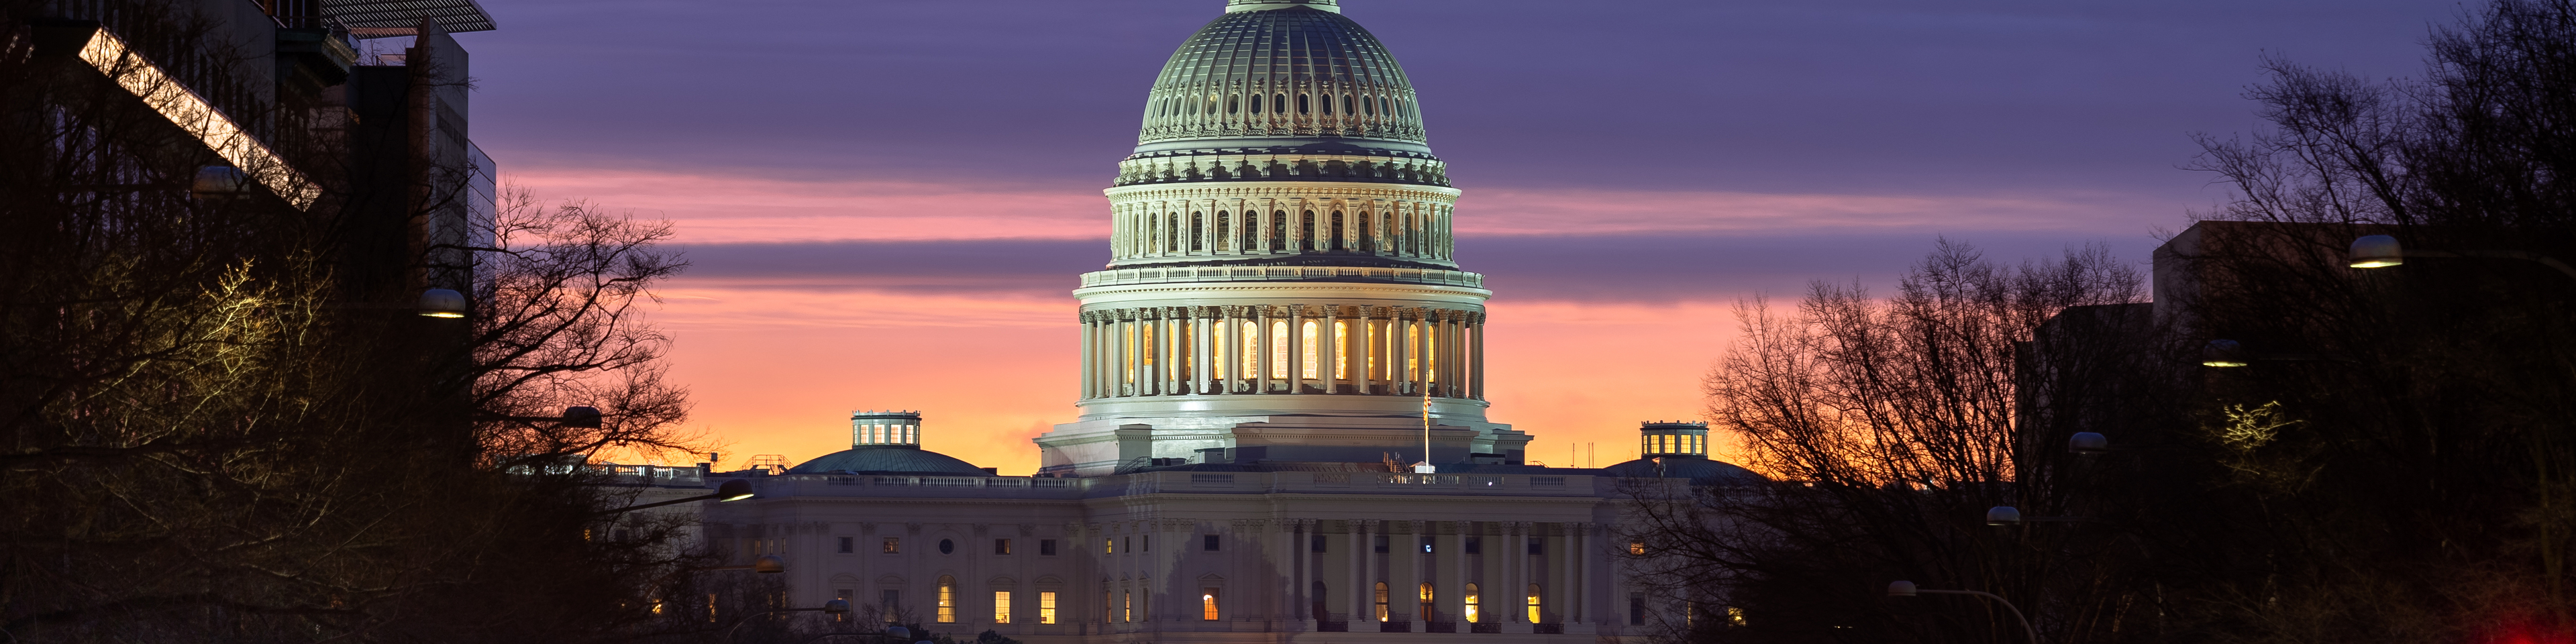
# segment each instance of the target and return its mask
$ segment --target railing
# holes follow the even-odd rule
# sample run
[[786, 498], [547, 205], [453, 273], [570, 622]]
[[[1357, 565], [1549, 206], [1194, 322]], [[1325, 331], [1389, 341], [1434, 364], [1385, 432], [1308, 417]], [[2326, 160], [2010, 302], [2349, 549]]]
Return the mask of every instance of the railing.
[[1411, 632], [1411, 621], [1383, 621], [1379, 623], [1379, 632], [1391, 632], [1400, 633]]
[[1494, 622], [1477, 622], [1471, 624], [1471, 632], [1481, 634], [1497, 634], [1501, 633], [1501, 624]]
[[1202, 266], [1111, 269], [1082, 274], [1083, 287], [1141, 283], [1339, 279], [1352, 278], [1481, 288], [1483, 275], [1472, 272], [1436, 269], [1317, 266]]
[[1560, 623], [1538, 623], [1532, 625], [1534, 634], [1564, 634], [1564, 624]]

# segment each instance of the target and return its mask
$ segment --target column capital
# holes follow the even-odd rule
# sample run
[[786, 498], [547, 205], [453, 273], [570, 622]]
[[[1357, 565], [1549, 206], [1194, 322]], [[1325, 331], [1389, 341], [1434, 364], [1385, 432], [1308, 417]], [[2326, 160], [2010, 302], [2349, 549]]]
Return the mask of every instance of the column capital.
[[1349, 521], [1351, 525], [1360, 530], [1372, 532], [1378, 531], [1381, 521], [1376, 519], [1358, 519]]

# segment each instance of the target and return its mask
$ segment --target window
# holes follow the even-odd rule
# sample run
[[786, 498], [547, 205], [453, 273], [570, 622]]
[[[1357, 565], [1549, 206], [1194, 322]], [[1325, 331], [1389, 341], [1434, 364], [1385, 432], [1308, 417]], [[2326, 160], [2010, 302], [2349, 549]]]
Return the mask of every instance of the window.
[[1039, 599], [1039, 624], [1057, 624], [1057, 593], [1053, 591], [1041, 591]]
[[1285, 112], [1287, 108], [1287, 96], [1282, 92], [1281, 94], [1275, 94], [1273, 100], [1273, 112]]
[[1480, 623], [1480, 597], [1478, 584], [1468, 583], [1464, 586], [1464, 592], [1462, 596], [1464, 617], [1466, 622], [1475, 623]]
[[1285, 250], [1287, 231], [1287, 213], [1283, 211], [1275, 211], [1271, 217], [1270, 250], [1275, 252]]
[[716, 623], [718, 620], [718, 594], [711, 593], [706, 596], [706, 607], [707, 619], [709, 623]]
[[1375, 535], [1372, 540], [1372, 548], [1374, 553], [1389, 553], [1389, 537], [1385, 535]]
[[1328, 618], [1327, 585], [1321, 581], [1316, 581], [1311, 583], [1311, 592], [1309, 596], [1311, 613], [1307, 617], [1320, 620]]
[[1268, 101], [1265, 97], [1254, 96], [1248, 102], [1249, 112], [1257, 115], [1263, 113], [1265, 105]]
[[[857, 598], [853, 589], [835, 589], [835, 598], [855, 607]], [[838, 623], [847, 623], [852, 617], [847, 613], [841, 613], [831, 615], [831, 621]]]
[[1379, 582], [1374, 585], [1373, 596], [1376, 618], [1378, 622], [1390, 622], [1389, 599], [1389, 589], [1387, 583]]
[[995, 591], [993, 598], [993, 624], [1006, 624], [1011, 623], [1011, 613], [1012, 593], [1008, 591]]
[[937, 623], [956, 623], [955, 583], [953, 576], [941, 576], [938, 580], [936, 588], [935, 618]]
[[1331, 231], [1329, 235], [1330, 243], [1329, 250], [1338, 251], [1348, 250], [1345, 238], [1344, 213], [1339, 211], [1333, 211], [1330, 220]]
[[1427, 554], [1434, 553], [1434, 537], [1430, 536], [1420, 536], [1419, 543], [1420, 552]]
[[1011, 539], [1004, 538], [994, 540], [994, 554], [999, 555], [1008, 555], [1013, 554], [1013, 545]]
[[1140, 545], [1138, 552], [1150, 552], [1151, 540], [1151, 535], [1144, 535], [1139, 537]]
[[941, 539], [938, 544], [938, 549], [941, 554], [953, 554], [955, 547], [954, 541], [948, 539]]
[[1053, 539], [1042, 539], [1039, 543], [1039, 554], [1042, 556], [1052, 556], [1056, 554], [1056, 549], [1057, 541]]
[[1220, 550], [1220, 535], [1203, 535], [1203, 550], [1208, 551], [1216, 551]]
[[894, 623], [900, 610], [901, 602], [901, 591], [892, 589], [881, 590], [881, 614], [888, 623]]
[[1189, 242], [1189, 250], [1195, 252], [1205, 250], [1202, 233], [1204, 229], [1205, 219], [1203, 213], [1193, 212], [1190, 217]]
[[1627, 621], [1629, 625], [1645, 625], [1645, 600], [1642, 593], [1632, 593], [1628, 598], [1628, 614]]
[[882, 540], [882, 553], [889, 554], [896, 554], [900, 553], [900, 538], [896, 537], [887, 537]]
[[1297, 112], [1302, 115], [1310, 113], [1310, 98], [1308, 94], [1301, 93], [1296, 99], [1297, 107]]
[[1119, 605], [1122, 618], [1120, 621], [1125, 621], [1130, 622], [1134, 621], [1133, 598], [1133, 591], [1121, 591], [1121, 600]]
[[1319, 534], [1310, 536], [1310, 552], [1317, 553], [1323, 553], [1327, 552], [1327, 540], [1325, 536]]
[[1115, 552], [1114, 546], [1115, 544], [1115, 539], [1104, 538], [1103, 543], [1103, 554], [1110, 554]]
[[1645, 554], [1645, 544], [1641, 541], [1632, 541], [1628, 546], [1628, 552], [1632, 555], [1641, 555]]
[[1226, 100], [1226, 113], [1230, 115], [1238, 113], [1241, 107], [1239, 97], [1229, 96]]
[[1299, 226], [1299, 250], [1304, 251], [1313, 251], [1317, 249], [1315, 238], [1316, 217], [1314, 211], [1303, 211]]
[[1543, 623], [1542, 614], [1542, 600], [1541, 585], [1533, 583], [1528, 586], [1526, 597], [1526, 605], [1527, 621], [1534, 624]]
[[[1215, 250], [1221, 252], [1230, 250], [1229, 242], [1232, 238], [1231, 229], [1231, 220], [1229, 211], [1220, 211], [1216, 216]], [[1222, 364], [1222, 360], [1217, 360], [1217, 364]]]
[[1419, 608], [1418, 612], [1420, 620], [1426, 622], [1432, 621], [1433, 617], [1436, 596], [1433, 583], [1421, 583], [1419, 589]]
[[1544, 555], [1543, 540], [1539, 538], [1529, 538], [1526, 545], [1527, 553], [1531, 555]]
[[855, 539], [852, 537], [839, 537], [837, 541], [837, 552], [846, 554], [849, 553], [854, 553], [854, 543]]
[[1218, 595], [1219, 589], [1211, 587], [1202, 589], [1201, 612], [1203, 621], [1215, 621], [1220, 619], [1220, 612], [1218, 602]]
[[1116, 622], [1115, 617], [1116, 605], [1113, 601], [1113, 592], [1105, 589], [1102, 594], [1103, 622]]
[[1481, 554], [1481, 537], [1475, 536], [1467, 536], [1462, 539], [1462, 553], [1472, 555]]

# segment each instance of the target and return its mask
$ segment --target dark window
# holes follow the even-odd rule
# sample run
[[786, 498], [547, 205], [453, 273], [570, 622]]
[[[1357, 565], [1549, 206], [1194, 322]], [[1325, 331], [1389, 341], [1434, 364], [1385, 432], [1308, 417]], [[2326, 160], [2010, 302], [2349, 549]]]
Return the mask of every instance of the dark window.
[[1334, 211], [1330, 217], [1331, 232], [1329, 237], [1331, 241], [1330, 249], [1336, 251], [1348, 250], [1345, 239], [1344, 215], [1341, 211]]
[[946, 539], [942, 539], [938, 544], [939, 551], [943, 554], [952, 554], [954, 551], [954, 544], [952, 540]]
[[1342, 105], [1343, 113], [1347, 115], [1353, 112], [1353, 96], [1346, 94], [1342, 96]]
[[1283, 211], [1275, 211], [1272, 217], [1272, 228], [1270, 240], [1270, 251], [1280, 251], [1285, 249], [1288, 215]]
[[1310, 538], [1310, 552], [1317, 553], [1323, 553], [1327, 552], [1327, 541], [1325, 536], [1321, 535], [1312, 535]]
[[1378, 535], [1373, 537], [1372, 547], [1374, 553], [1385, 553], [1389, 552], [1389, 537], [1385, 535]]
[[1465, 554], [1481, 554], [1481, 537], [1475, 536], [1468, 536], [1463, 538], [1462, 551]]
[[1299, 114], [1306, 114], [1310, 112], [1309, 95], [1301, 93], [1297, 98], [1297, 110]]
[[1317, 249], [1314, 237], [1316, 220], [1315, 212], [1310, 211], [1303, 212], [1299, 230], [1300, 246], [1300, 251], [1312, 251]]
[[994, 544], [994, 554], [999, 555], [1008, 555], [1013, 553], [1013, 545], [1011, 539], [995, 539]]
[[1216, 246], [1215, 250], [1222, 252], [1229, 250], [1229, 240], [1233, 237], [1229, 234], [1231, 222], [1228, 211], [1220, 211], [1216, 216], [1216, 233], [1215, 238]]
[[1628, 599], [1628, 625], [1643, 625], [1645, 621], [1645, 601], [1642, 594], [1631, 594]]
[[1039, 554], [1043, 556], [1051, 556], [1056, 555], [1057, 541], [1053, 539], [1042, 539], [1039, 543]]
[[1229, 96], [1226, 100], [1226, 113], [1230, 115], [1240, 112], [1240, 101], [1239, 97]]
[[901, 591], [889, 589], [881, 592], [881, 606], [889, 609], [886, 616], [890, 619], [893, 618], [893, 609], [900, 607], [900, 601]]
[[1190, 219], [1189, 250], [1194, 251], [1201, 251], [1205, 250], [1202, 238], [1204, 223], [1203, 213], [1193, 212]]
[[1151, 536], [1149, 535], [1144, 535], [1140, 537], [1139, 552], [1150, 552]]
[[1203, 550], [1210, 551], [1216, 551], [1220, 549], [1220, 539], [1219, 535], [1203, 535]]
[[1434, 553], [1434, 537], [1430, 536], [1423, 536], [1419, 538], [1420, 552], [1425, 553]]
[[839, 537], [837, 545], [837, 553], [854, 553], [854, 537]]
[[1527, 553], [1531, 555], [1540, 555], [1544, 554], [1543, 541], [1536, 538], [1532, 538], [1527, 541]]
[[1287, 98], [1283, 92], [1282, 94], [1274, 94], [1273, 112], [1286, 112]]
[[1263, 113], [1264, 104], [1268, 102], [1256, 96], [1249, 101], [1249, 111], [1255, 115]]

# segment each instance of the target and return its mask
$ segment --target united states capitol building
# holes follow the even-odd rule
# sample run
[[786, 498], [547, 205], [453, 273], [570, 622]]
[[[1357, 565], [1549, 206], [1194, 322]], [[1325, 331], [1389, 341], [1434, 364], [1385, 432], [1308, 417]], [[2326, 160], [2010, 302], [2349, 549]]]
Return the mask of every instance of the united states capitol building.
[[1343, 642], [1454, 638], [1464, 641], [1594, 642], [1605, 636], [1638, 636], [1670, 603], [1630, 584], [1619, 562], [1620, 481], [1675, 485], [1753, 476], [1709, 458], [1705, 425], [1648, 422], [1640, 432], [1641, 459], [1594, 470], [1526, 464], [1529, 434], [1486, 418], [1485, 287], [1452, 256], [1455, 189], [1428, 143], [1416, 91], [1388, 49], [1329, 0], [1235, 0], [1171, 56], [1146, 99], [1141, 134], [1110, 188], [1110, 263], [1079, 278], [1080, 416], [1035, 439], [1042, 465], [1033, 477], [1007, 476], [919, 447], [922, 433], [939, 429], [914, 411], [853, 414], [851, 448], [782, 470], [717, 473], [708, 482], [751, 477], [758, 497], [705, 508], [707, 543], [735, 559], [781, 555], [791, 603], [813, 606], [836, 597], [967, 639], [987, 629], [1027, 642]]

